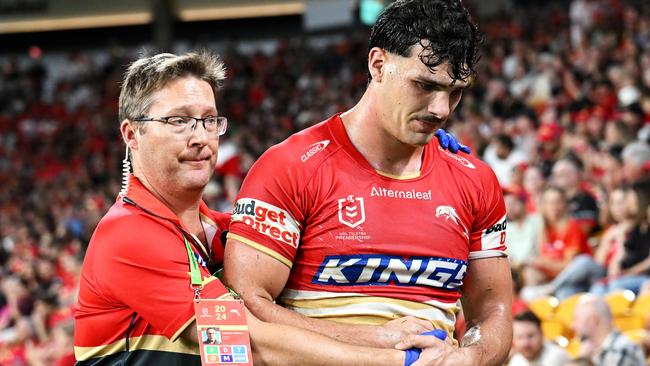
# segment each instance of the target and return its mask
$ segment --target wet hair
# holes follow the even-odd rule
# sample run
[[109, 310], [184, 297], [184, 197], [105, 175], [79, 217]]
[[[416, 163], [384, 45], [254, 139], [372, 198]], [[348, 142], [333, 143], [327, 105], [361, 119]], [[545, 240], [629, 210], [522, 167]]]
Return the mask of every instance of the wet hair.
[[386, 7], [379, 17], [371, 32], [369, 43], [369, 50], [376, 46], [386, 51], [405, 57], [411, 57], [411, 47], [419, 43], [424, 49], [418, 56], [422, 62], [433, 72], [438, 65], [448, 62], [450, 66], [449, 75], [454, 81], [460, 80], [466, 81], [476, 73], [475, 67], [479, 59], [479, 50], [482, 38], [475, 23], [473, 23], [467, 10], [462, 5], [460, 0], [398, 0]]
[[514, 316], [513, 320], [515, 321], [524, 322], [529, 322], [534, 324], [538, 327], [537, 328], [541, 329], [541, 322], [540, 318], [531, 311], [530, 310], [526, 310]]

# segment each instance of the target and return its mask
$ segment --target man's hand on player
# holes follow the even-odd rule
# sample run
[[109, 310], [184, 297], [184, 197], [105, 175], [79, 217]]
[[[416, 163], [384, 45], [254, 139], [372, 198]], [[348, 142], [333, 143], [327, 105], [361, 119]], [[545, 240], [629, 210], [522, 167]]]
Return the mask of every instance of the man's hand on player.
[[462, 365], [468, 365], [472, 364], [466, 356], [462, 349], [454, 347], [450, 338], [448, 337], [443, 341], [433, 336], [427, 335], [409, 335], [396, 344], [395, 348], [402, 350], [406, 350], [412, 348], [420, 348], [422, 351], [417, 361], [412, 364], [412, 366], [426, 366], [449, 365], [453, 366]]
[[411, 316], [404, 317], [392, 320], [379, 327], [380, 331], [381, 342], [384, 347], [391, 348], [395, 346], [399, 342], [406, 337], [410, 335], [416, 335], [433, 329], [433, 326], [431, 322]]
[[438, 129], [435, 134], [438, 139], [439, 143], [441, 147], [450, 151], [454, 153], [461, 151], [469, 154], [471, 151], [469, 147], [459, 142], [457, 138], [453, 135], [449, 133], [442, 129]]

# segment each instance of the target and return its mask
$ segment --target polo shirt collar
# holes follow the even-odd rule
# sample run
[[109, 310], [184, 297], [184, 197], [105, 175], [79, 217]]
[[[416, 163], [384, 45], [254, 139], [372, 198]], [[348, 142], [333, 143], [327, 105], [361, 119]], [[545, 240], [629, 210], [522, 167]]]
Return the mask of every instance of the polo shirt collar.
[[[157, 215], [175, 223], [181, 225], [180, 221], [173, 211], [156, 197], [143, 185], [139, 179], [132, 174], [129, 174], [129, 188], [126, 196], [139, 206]], [[200, 203], [199, 212], [209, 218], [212, 218], [211, 212], [203, 200], [201, 200]]]

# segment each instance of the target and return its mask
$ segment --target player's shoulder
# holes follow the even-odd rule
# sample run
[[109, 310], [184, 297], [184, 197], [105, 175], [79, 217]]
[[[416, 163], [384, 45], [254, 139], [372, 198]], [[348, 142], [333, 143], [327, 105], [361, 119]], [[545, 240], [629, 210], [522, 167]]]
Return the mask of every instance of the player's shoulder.
[[462, 152], [453, 153], [444, 149], [435, 143], [434, 148], [438, 150], [442, 162], [447, 165], [452, 173], [464, 176], [468, 179], [480, 185], [490, 182], [496, 181], [496, 177], [489, 165], [477, 157], [473, 155]]
[[283, 167], [288, 167], [303, 170], [308, 170], [319, 165], [330, 156], [337, 151], [339, 147], [331, 131], [329, 125], [335, 116], [296, 133], [292, 135], [282, 142], [269, 148], [259, 159], [266, 165], [275, 165], [281, 163]]

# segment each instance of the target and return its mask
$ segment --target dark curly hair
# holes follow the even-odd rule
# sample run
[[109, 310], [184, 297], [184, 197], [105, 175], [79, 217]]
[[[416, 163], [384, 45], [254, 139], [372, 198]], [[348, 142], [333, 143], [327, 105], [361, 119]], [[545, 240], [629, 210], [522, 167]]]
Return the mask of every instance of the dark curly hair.
[[467, 81], [469, 77], [476, 74], [475, 67], [479, 58], [478, 52], [482, 39], [477, 26], [472, 21], [467, 10], [463, 6], [460, 0], [398, 0], [386, 7], [379, 17], [372, 30], [369, 42], [369, 50], [374, 47], [378, 47], [395, 54], [405, 57], [410, 57], [411, 47], [416, 44], [420, 44], [424, 49], [418, 56], [425, 65], [433, 72], [435, 67], [445, 62], [449, 62], [450, 68], [449, 74], [454, 81], [458, 80]]

